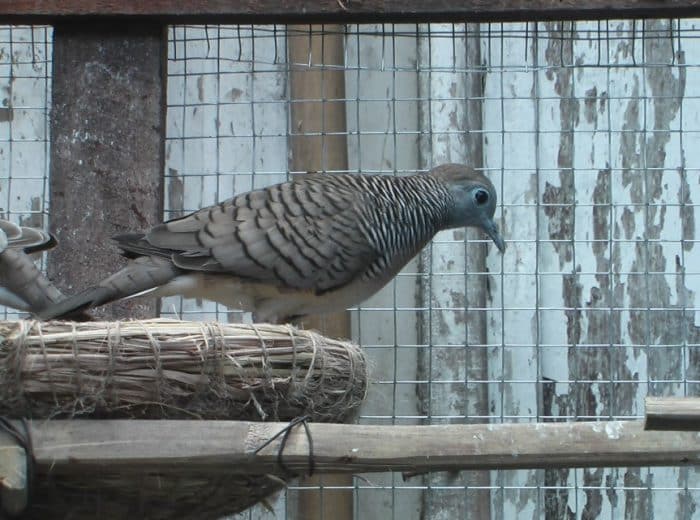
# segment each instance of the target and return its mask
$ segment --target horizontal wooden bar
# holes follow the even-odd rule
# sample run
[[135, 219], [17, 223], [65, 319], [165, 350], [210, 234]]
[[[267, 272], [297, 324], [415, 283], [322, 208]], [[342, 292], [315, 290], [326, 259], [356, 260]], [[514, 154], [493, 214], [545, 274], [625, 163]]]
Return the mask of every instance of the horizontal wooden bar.
[[[666, 432], [644, 431], [643, 421], [609, 421], [603, 422], [410, 426], [392, 426], [321, 424], [309, 424], [316, 471], [320, 473], [402, 471], [412, 473], [445, 470], [573, 467], [670, 466], [700, 463], [700, 434], [687, 432]], [[33, 421], [30, 427], [38, 472], [55, 475], [83, 473], [90, 468], [126, 473], [143, 471], [186, 472], [265, 474], [280, 470], [277, 461], [280, 437], [256, 454], [255, 450], [285, 427], [287, 423], [269, 423], [226, 421], [82, 420], [67, 421]], [[309, 443], [303, 427], [298, 424], [291, 433], [284, 449], [283, 460], [290, 469], [302, 472], [309, 468]]]
[[700, 0], [549, 0], [259, 0], [0, 0], [0, 23], [57, 23], [75, 19], [117, 17], [124, 18], [123, 24], [136, 18], [152, 19], [171, 24], [198, 23], [354, 23], [451, 21], [490, 22], [552, 20], [580, 20], [630, 18], [662, 18], [700, 16]]
[[647, 397], [645, 401], [645, 429], [650, 430], [700, 431], [700, 398], [672, 397]]

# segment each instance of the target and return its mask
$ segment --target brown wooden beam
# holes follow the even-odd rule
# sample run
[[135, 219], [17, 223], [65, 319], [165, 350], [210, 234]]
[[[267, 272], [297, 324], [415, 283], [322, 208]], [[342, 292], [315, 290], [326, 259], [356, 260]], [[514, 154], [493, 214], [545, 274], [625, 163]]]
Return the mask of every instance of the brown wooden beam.
[[[77, 24], [69, 26], [59, 25], [54, 29], [51, 127], [50, 224], [59, 241], [59, 246], [49, 254], [48, 275], [65, 294], [72, 294], [96, 283], [126, 264], [109, 238], [116, 233], [146, 229], [162, 220], [162, 188], [164, 149], [166, 40], [163, 27], [158, 24], [135, 24], [121, 30], [99, 25]], [[138, 318], [153, 317], [157, 310], [155, 301], [128, 300], [93, 311], [93, 315], [105, 318], [131, 317]]]
[[[620, 467], [697, 465], [700, 461], [700, 437], [697, 433], [645, 431], [642, 421], [603, 421], [594, 422], [410, 426], [386, 426], [313, 423], [309, 425], [316, 471], [320, 473], [350, 473], [396, 471], [419, 472], [447, 470], [576, 467]], [[40, 420], [29, 423], [37, 472], [58, 478], [64, 474], [79, 474], [106, 468], [116, 472], [177, 472], [183, 474], [205, 470], [213, 476], [218, 473], [262, 474], [279, 472], [278, 457], [282, 434], [256, 454], [255, 450], [289, 425], [285, 423], [269, 423], [232, 421], [107, 420]], [[308, 471], [310, 449], [305, 429], [298, 424], [288, 437], [283, 453], [284, 464], [292, 471]]]
[[121, 17], [124, 24], [139, 18], [173, 24], [198, 23], [352, 23], [452, 21], [457, 22], [487, 22], [557, 20], [578, 20], [628, 18], [670, 18], [700, 16], [700, 0], [555, 0], [280, 0], [34, 0], [0, 0], [0, 23], [53, 23], [72, 18]]

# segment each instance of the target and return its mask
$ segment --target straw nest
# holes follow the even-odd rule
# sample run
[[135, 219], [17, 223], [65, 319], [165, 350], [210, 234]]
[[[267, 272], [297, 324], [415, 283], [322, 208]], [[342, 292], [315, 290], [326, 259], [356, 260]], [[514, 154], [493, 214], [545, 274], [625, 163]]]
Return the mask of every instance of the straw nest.
[[[352, 343], [325, 338], [314, 332], [288, 326], [203, 323], [158, 319], [142, 321], [73, 323], [69, 322], [0, 322], [0, 414], [11, 417], [52, 418], [171, 418], [287, 421], [306, 414], [314, 421], [342, 422], [362, 403], [367, 387], [367, 364], [361, 349]], [[139, 478], [105, 468], [105, 472], [74, 477], [39, 475], [29, 513], [44, 518], [129, 518], [217, 518], [244, 510], [284, 486], [283, 474], [247, 477], [238, 475], [212, 476], [184, 468], [178, 475], [153, 473], [146, 468]]]
[[202, 323], [158, 319], [142, 321], [73, 323], [67, 322], [0, 322], [0, 415], [41, 418], [82, 416], [112, 418], [187, 418], [285, 421], [306, 413], [315, 421], [340, 422], [362, 402], [367, 386], [366, 362], [361, 349], [352, 343], [326, 338], [312, 331], [299, 330], [291, 326]]

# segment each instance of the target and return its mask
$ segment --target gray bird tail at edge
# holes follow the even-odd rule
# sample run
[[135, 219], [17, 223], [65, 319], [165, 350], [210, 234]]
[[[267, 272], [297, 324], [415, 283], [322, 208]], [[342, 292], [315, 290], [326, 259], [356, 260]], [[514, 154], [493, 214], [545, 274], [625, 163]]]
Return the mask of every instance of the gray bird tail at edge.
[[43, 310], [37, 313], [38, 317], [44, 320], [71, 317], [76, 316], [88, 309], [126, 298], [140, 295], [154, 290], [170, 281], [182, 272], [168, 258], [148, 256], [143, 256], [131, 261], [127, 266], [104, 280], [100, 283]]
[[28, 227], [19, 226], [6, 220], [0, 219], [0, 231], [5, 234], [7, 241], [6, 247], [17, 249], [21, 249], [28, 254], [49, 249], [56, 245], [56, 239], [50, 234], [42, 230]]
[[64, 299], [63, 295], [39, 270], [32, 259], [20, 250], [8, 249], [0, 253], [0, 285], [3, 290], [3, 295], [0, 299], [0, 303], [17, 309], [36, 313]]

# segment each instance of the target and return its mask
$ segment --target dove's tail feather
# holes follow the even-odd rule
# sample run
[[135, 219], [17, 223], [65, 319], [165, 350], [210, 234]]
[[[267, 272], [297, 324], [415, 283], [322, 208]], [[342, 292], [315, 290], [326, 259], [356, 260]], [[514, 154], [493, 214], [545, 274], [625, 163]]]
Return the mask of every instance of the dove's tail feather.
[[166, 284], [182, 272], [170, 262], [167, 258], [149, 256], [150, 257], [139, 257], [132, 261], [125, 267], [96, 285], [61, 301], [37, 313], [40, 318], [45, 319], [72, 317], [87, 309], [113, 302], [117, 300], [138, 296], [151, 292]]
[[144, 256], [154, 256], [168, 258], [173, 254], [174, 250], [160, 248], [152, 245], [143, 233], [126, 233], [113, 236], [112, 238], [122, 250], [122, 254], [128, 258], [136, 258]]
[[3, 290], [0, 294], [0, 304], [26, 311], [37, 312], [61, 301], [64, 297], [60, 291], [39, 271], [32, 259], [21, 251], [14, 249], [8, 249], [0, 253], [0, 286]]
[[31, 244], [23, 246], [23, 249], [26, 254], [31, 254], [36, 253], [50, 249], [54, 248], [57, 244], [57, 240], [52, 234], [46, 233], [42, 233], [42, 241], [38, 243]]

